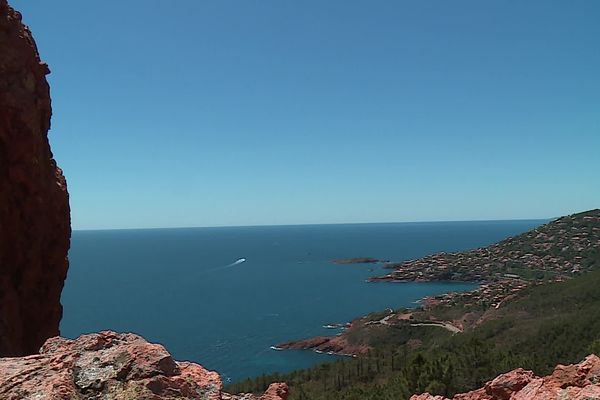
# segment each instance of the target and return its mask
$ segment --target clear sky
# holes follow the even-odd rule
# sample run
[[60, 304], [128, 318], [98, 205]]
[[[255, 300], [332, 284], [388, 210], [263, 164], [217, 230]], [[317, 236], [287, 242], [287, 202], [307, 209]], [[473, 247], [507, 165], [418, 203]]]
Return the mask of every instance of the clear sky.
[[68, 178], [74, 229], [317, 223], [544, 218], [600, 207], [600, 0], [415, 1], [219, 0], [36, 1], [11, 0], [32, 29], [43, 58], [50, 66], [54, 113], [50, 138], [55, 156]]

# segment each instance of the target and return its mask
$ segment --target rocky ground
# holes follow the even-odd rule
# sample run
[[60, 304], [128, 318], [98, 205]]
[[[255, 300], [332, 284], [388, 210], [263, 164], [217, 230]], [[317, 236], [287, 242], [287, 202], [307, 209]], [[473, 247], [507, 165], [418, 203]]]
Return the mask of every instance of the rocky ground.
[[106, 331], [82, 336], [75, 340], [56, 337], [47, 340], [37, 355], [0, 359], [0, 398], [4, 400], [34, 399], [39, 400], [127, 400], [142, 399], [146, 400], [189, 399], [218, 400], [222, 399], [237, 400], [287, 400], [287, 384], [272, 384], [263, 396], [257, 396], [249, 394], [231, 395], [222, 392], [222, 381], [216, 372], [209, 371], [196, 363], [175, 361], [162, 345], [149, 343], [138, 335]]
[[[591, 355], [579, 364], [564, 366], [559, 364], [551, 375], [544, 377], [536, 377], [532, 371], [517, 369], [497, 377], [482, 388], [466, 393], [455, 395], [452, 400], [528, 400], [532, 399], [545, 400], [569, 399], [574, 400], [595, 400], [600, 399], [600, 358], [595, 355]], [[442, 396], [434, 396], [426, 393], [412, 396], [410, 400], [449, 400]]]

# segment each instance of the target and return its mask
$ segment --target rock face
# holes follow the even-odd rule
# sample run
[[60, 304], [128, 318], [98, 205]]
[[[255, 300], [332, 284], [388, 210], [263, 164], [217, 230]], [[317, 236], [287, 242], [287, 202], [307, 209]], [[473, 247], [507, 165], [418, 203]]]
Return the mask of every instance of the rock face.
[[51, 107], [48, 84], [44, 76], [50, 71], [40, 60], [35, 43], [27, 27], [22, 24], [20, 14], [8, 6], [6, 0], [0, 0], [0, 356], [15, 356], [35, 353], [47, 338], [58, 335], [58, 328], [62, 313], [60, 297], [68, 266], [67, 255], [70, 238], [70, 222], [68, 198], [65, 179], [53, 158], [46, 135], [50, 127]]
[[7, 400], [34, 399], [39, 400], [90, 400], [94, 399], [117, 400], [142, 399], [146, 400], [187, 399], [204, 399], [208, 400], [239, 399], [287, 400], [287, 389], [286, 384], [272, 384], [262, 397], [252, 395], [234, 396], [221, 393], [222, 383], [219, 375], [193, 363], [175, 361], [162, 345], [149, 343], [140, 336], [107, 331], [94, 334], [84, 335], [74, 341], [58, 337], [49, 339], [42, 347], [39, 354], [22, 357], [0, 359], [0, 399]]
[[[529, 400], [533, 399], [546, 400], [564, 399], [579, 400], [600, 400], [600, 358], [595, 355], [590, 355], [579, 364], [565, 366], [561, 365], [557, 366], [552, 374], [542, 378], [536, 376], [530, 371], [518, 369], [499, 376], [492, 381], [488, 382], [484, 387], [474, 391], [454, 396], [454, 400]], [[427, 393], [412, 396], [410, 400], [448, 400], [441, 396], [434, 396]]]

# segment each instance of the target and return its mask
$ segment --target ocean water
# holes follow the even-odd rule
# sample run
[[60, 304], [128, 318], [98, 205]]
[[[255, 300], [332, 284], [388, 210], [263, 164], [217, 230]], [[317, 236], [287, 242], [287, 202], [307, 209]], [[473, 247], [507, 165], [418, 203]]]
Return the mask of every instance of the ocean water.
[[[283, 372], [310, 366], [336, 357], [307, 351], [274, 351], [269, 347], [281, 342], [335, 332], [322, 328], [324, 324], [345, 322], [372, 311], [409, 306], [424, 296], [469, 289], [476, 285], [467, 283], [366, 283], [367, 277], [385, 273], [381, 266], [369, 264], [336, 265], [330, 261], [338, 258], [367, 257], [398, 261], [420, 257], [438, 251], [457, 251], [479, 247], [528, 230], [547, 221], [514, 221], [368, 224], [247, 227], [82, 231], [74, 231], [70, 255], [71, 265], [62, 298], [64, 314], [61, 324], [61, 335], [73, 338], [85, 333], [108, 329], [138, 333], [150, 341], [162, 343], [178, 360], [192, 360], [221, 373], [226, 382], [276, 371]], [[235, 263], [241, 257], [247, 261]]]

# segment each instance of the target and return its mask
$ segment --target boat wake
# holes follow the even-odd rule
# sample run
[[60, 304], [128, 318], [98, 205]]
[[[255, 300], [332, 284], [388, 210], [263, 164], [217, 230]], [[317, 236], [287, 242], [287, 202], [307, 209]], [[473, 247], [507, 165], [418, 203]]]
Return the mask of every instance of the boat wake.
[[238, 259], [232, 263], [227, 265], [214, 268], [210, 269], [204, 271], [204, 273], [209, 273], [224, 270], [241, 264], [247, 261], [247, 259], [245, 258], [240, 258]]
[[238, 265], [242, 263], [246, 262], [246, 258], [240, 258], [234, 262], [223, 267], [220, 267], [224, 269], [224, 268], [233, 267], [233, 266]]

